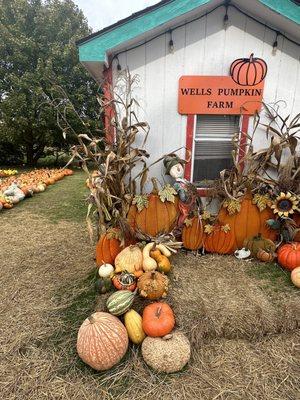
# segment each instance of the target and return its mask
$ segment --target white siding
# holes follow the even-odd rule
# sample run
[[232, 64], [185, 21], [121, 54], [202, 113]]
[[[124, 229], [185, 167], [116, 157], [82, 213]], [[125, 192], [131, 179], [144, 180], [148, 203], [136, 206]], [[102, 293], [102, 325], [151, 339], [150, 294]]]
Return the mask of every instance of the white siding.
[[[209, 15], [173, 31], [174, 53], [170, 53], [168, 45], [171, 35], [167, 33], [146, 44], [119, 56], [120, 63], [123, 69], [128, 66], [131, 73], [140, 75], [140, 86], [135, 93], [142, 107], [140, 114], [141, 118], [146, 118], [151, 127], [147, 148], [150, 153], [152, 162], [163, 154], [185, 145], [186, 135], [186, 116], [181, 116], [177, 111], [177, 94], [179, 77], [183, 75], [228, 75], [230, 64], [236, 58], [247, 57], [252, 53], [263, 58], [268, 63], [268, 72], [265, 83], [264, 100], [268, 103], [282, 100], [286, 102], [286, 107], [281, 113], [295, 115], [300, 111], [300, 92], [299, 88], [300, 78], [299, 47], [279, 36], [278, 41], [278, 49], [276, 55], [272, 55], [272, 45], [275, 39], [275, 32], [245, 16], [234, 9], [229, 8], [229, 18], [230, 24], [225, 31], [223, 27], [224, 8], [219, 8]], [[151, 169], [151, 174], [162, 180], [163, 174], [162, 162]], [[264, 147], [265, 136], [262, 130], [255, 143], [255, 147]], [[117, 73], [115, 61], [113, 73], [115, 77]], [[180, 155], [184, 156], [184, 149]]]

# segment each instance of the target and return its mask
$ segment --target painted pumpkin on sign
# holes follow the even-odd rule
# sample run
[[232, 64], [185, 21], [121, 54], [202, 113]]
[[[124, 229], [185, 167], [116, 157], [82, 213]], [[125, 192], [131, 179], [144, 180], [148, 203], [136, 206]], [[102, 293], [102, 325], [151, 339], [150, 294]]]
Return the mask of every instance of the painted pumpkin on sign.
[[263, 81], [267, 73], [267, 64], [263, 59], [259, 58], [255, 58], [253, 52], [249, 58], [241, 58], [234, 61], [231, 65], [230, 70], [230, 74], [234, 82], [242, 86], [251, 86], [256, 85]]

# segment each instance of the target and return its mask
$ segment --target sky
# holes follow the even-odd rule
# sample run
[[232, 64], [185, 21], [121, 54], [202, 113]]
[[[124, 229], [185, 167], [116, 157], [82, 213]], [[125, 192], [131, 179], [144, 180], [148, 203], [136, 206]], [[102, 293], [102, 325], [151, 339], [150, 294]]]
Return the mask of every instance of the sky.
[[73, 0], [83, 12], [87, 19], [94, 32], [112, 24], [117, 21], [126, 17], [137, 11], [141, 10], [147, 7], [159, 2], [159, 0]]

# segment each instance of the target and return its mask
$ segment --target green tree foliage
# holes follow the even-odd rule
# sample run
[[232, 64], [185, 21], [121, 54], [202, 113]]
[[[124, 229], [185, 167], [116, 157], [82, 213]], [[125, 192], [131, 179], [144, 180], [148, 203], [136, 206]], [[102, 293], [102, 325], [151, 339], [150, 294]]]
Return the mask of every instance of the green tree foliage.
[[97, 104], [95, 95], [98, 88], [79, 63], [75, 41], [80, 38], [90, 33], [87, 22], [83, 14], [71, 0], [0, 0], [0, 141], [13, 144], [24, 152], [28, 164], [34, 165], [43, 153], [46, 146], [54, 146], [60, 148], [68, 148], [71, 143], [76, 141], [74, 132], [84, 133], [84, 127], [72, 109], [67, 110], [69, 123], [73, 126], [65, 139], [57, 123], [57, 110], [48, 104], [57, 97], [61, 98], [62, 88], [80, 116], [89, 126], [97, 123]]

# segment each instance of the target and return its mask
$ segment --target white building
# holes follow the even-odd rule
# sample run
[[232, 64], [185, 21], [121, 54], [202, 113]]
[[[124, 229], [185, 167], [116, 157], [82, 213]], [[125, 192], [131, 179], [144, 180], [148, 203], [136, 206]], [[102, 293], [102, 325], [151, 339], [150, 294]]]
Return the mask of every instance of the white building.
[[[192, 93], [196, 109], [189, 115], [178, 113], [179, 79], [184, 76], [203, 77], [228, 77], [231, 63], [238, 58], [249, 58], [251, 53], [265, 61], [268, 68], [267, 74], [264, 80], [263, 101], [270, 104], [283, 99], [281, 111], [283, 115], [295, 115], [300, 112], [300, 7], [298, 1], [286, 0], [233, 0], [229, 2], [218, 0], [165, 0], [112, 25], [83, 39], [78, 42], [80, 60], [96, 80], [101, 82], [104, 76], [115, 80], [120, 69], [128, 67], [131, 73], [140, 75], [140, 83], [135, 95], [141, 105], [140, 118], [147, 121], [151, 127], [147, 148], [153, 161], [163, 154], [185, 146], [192, 151], [191, 161], [186, 168], [186, 177], [203, 188], [203, 180], [215, 178], [221, 170], [230, 165], [231, 147], [231, 136], [238, 130], [251, 133], [252, 125], [250, 116], [240, 109], [232, 114], [232, 104], [228, 102], [206, 113], [201, 109], [210, 99], [201, 92], [201, 85]], [[256, 139], [256, 146], [262, 147], [266, 139], [264, 131], [260, 131]], [[163, 175], [162, 163], [153, 167], [151, 173], [159, 178]], [[208, 87], [214, 78], [207, 79]], [[246, 91], [244, 98], [245, 105], [248, 99]], [[185, 151], [181, 150], [180, 156], [185, 156]], [[260, 83], [252, 88], [261, 87]]]

